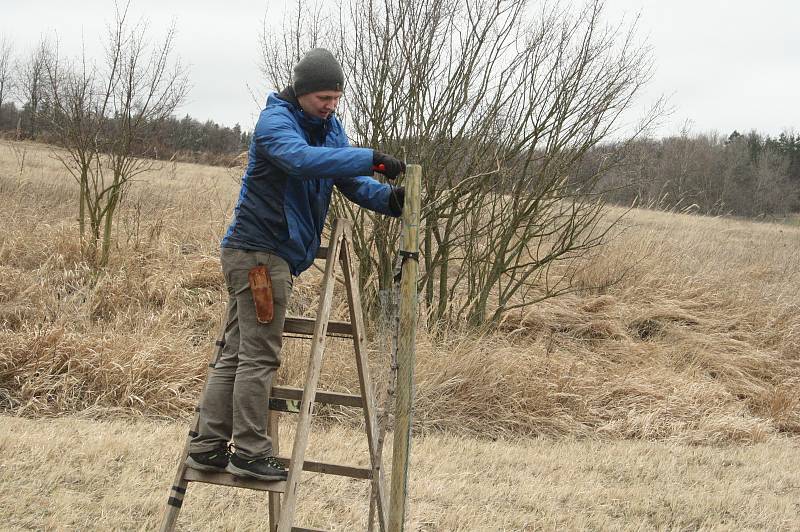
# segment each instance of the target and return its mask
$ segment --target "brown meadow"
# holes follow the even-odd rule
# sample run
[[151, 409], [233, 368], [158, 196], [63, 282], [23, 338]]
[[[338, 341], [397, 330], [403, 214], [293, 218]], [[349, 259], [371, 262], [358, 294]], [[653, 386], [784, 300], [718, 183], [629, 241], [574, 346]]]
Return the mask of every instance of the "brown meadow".
[[[508, 316], [496, 333], [478, 335], [458, 330], [418, 331], [414, 454], [417, 482], [412, 478], [412, 519], [416, 530], [443, 530], [593, 528], [789, 529], [798, 527], [797, 474], [790, 473], [800, 422], [800, 226], [788, 223], [765, 223], [639, 210], [626, 213], [609, 244], [583, 260], [575, 292]], [[236, 198], [238, 170], [170, 163], [135, 184], [121, 210], [110, 268], [100, 276], [80, 258], [75, 187], [46, 145], [2, 141], [0, 147], [0, 384], [2, 480], [0, 511], [12, 528], [152, 528], [168, 487], [185, 420], [197, 401], [225, 298], [218, 263], [218, 244]], [[263, 527], [263, 497], [249, 494], [231, 502], [212, 488], [197, 488], [184, 527], [225, 529]], [[348, 523], [342, 530], [363, 527], [364, 511], [347, 498], [332, 502], [323, 495], [356, 489], [344, 481], [310, 480], [302, 488], [321, 501], [304, 512], [306, 523]], [[328, 409], [320, 419], [320, 448], [345, 455], [358, 438], [356, 414]], [[355, 390], [357, 382], [346, 340], [330, 342], [320, 386], [340, 390]], [[313, 316], [320, 273], [313, 268], [297, 280], [291, 313]], [[299, 385], [305, 368], [307, 343], [288, 339], [279, 379]], [[386, 357], [377, 339], [370, 350], [379, 389], [386, 379]], [[108, 493], [131, 488], [140, 500]], [[99, 508], [81, 498], [88, 493], [102, 498]], [[48, 511], [31, 509], [48, 501], [53, 505]], [[10, 501], [11, 487], [24, 503]]]
[[[800, 300], [800, 230], [797, 226], [634, 210], [625, 216], [613, 241], [586, 260], [577, 280], [585, 288], [508, 317], [496, 334], [474, 335], [444, 330], [418, 332], [416, 420], [418, 431], [442, 429], [487, 437], [544, 434], [712, 443], [766, 441], [771, 435], [800, 433]], [[167, 163], [160, 173], [135, 184], [121, 212], [111, 267], [99, 276], [79, 257], [74, 186], [46, 145], [0, 143], [0, 215], [4, 221], [0, 237], [0, 402], [7, 413], [28, 416], [81, 412], [183, 417], [196, 402], [224, 298], [218, 263], [218, 242], [236, 197], [238, 170]], [[357, 386], [346, 342], [331, 342], [323, 377], [324, 386], [346, 390]], [[314, 315], [319, 272], [313, 269], [298, 278], [292, 313]], [[288, 383], [301, 382], [307, 344], [288, 340], [281, 378]], [[385, 358], [377, 341], [372, 354], [377, 378], [384, 378]]]

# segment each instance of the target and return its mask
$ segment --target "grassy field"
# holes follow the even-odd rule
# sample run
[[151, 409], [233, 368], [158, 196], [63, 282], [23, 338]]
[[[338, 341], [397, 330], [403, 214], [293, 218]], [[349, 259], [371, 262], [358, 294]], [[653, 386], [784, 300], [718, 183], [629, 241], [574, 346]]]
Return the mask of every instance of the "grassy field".
[[[413, 517], [419, 530], [559, 528], [800, 529], [797, 476], [791, 477], [800, 423], [800, 226], [635, 210], [626, 215], [613, 241], [586, 260], [577, 279], [579, 291], [507, 317], [498, 333], [480, 336], [459, 331], [418, 331], [415, 464], [419, 476]], [[182, 420], [196, 403], [224, 300], [217, 248], [236, 198], [238, 170], [170, 163], [134, 184], [120, 214], [110, 269], [100, 276], [79, 256], [76, 187], [47, 146], [0, 141], [0, 402], [4, 416], [0, 517], [11, 516], [12, 528], [77, 528], [96, 523], [98, 529], [134, 529], [152, 522], [170, 478]], [[320, 384], [328, 388], [351, 391], [358, 385], [346, 342], [330, 343]], [[248, 495], [231, 504], [209, 491], [205, 503], [219, 509], [209, 528], [231, 528], [261, 508], [262, 498]], [[312, 269], [297, 280], [291, 314], [314, 314], [319, 273]], [[363, 508], [341, 510], [326, 494], [319, 509], [305, 512], [306, 521], [360, 523]], [[298, 385], [307, 360], [307, 343], [288, 342], [279, 380]], [[325, 423], [324, 446], [344, 452], [356, 425], [351, 414], [328, 412], [346, 424]], [[378, 380], [385, 378], [386, 359], [375, 344], [370, 355]], [[343, 486], [309, 480], [309, 489], [341, 495]], [[54, 493], [64, 493], [59, 511], [48, 511], [44, 502]], [[188, 509], [190, 528], [202, 528], [199, 512]], [[113, 491], [125, 485], [124, 492], [142, 494], [131, 501]], [[31, 473], [14, 465], [17, 456], [24, 456]], [[48, 473], [61, 452], [67, 458]], [[482, 503], [481, 489], [493, 504]]]
[[[627, 441], [603, 442], [568, 438], [499, 440], [494, 442], [442, 434], [415, 438], [410, 476], [409, 531], [541, 530], [796, 530], [800, 525], [800, 471], [796, 466], [798, 444], [787, 439], [775, 439], [768, 443], [718, 448], [659, 442]], [[140, 421], [102, 421], [68, 418], [32, 420], [0, 416], [0, 528], [11, 530], [155, 530], [174, 474], [175, 456], [187, 428], [181, 424]], [[264, 493], [191, 484], [179, 520], [179, 530], [265, 530], [268, 525]], [[302, 480], [298, 524], [324, 529], [344, 531], [366, 529], [367, 485], [363, 482], [309, 474]], [[341, 427], [315, 431], [310, 456], [366, 465], [366, 444], [362, 435]]]

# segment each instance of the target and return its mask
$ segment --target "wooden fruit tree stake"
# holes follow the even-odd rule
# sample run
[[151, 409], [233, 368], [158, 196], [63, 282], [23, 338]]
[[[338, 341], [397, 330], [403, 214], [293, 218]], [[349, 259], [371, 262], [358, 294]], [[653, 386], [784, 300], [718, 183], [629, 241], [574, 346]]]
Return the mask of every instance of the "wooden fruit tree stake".
[[420, 195], [422, 168], [420, 165], [408, 165], [405, 175], [405, 202], [402, 219], [402, 236], [400, 253], [403, 260], [400, 293], [400, 308], [398, 350], [398, 367], [395, 412], [395, 418], [389, 518], [388, 517], [388, 532], [402, 532], [404, 525], [406, 507], [411, 428], [411, 418], [414, 389], [415, 346], [418, 299], [417, 286], [418, 274], [420, 206]]

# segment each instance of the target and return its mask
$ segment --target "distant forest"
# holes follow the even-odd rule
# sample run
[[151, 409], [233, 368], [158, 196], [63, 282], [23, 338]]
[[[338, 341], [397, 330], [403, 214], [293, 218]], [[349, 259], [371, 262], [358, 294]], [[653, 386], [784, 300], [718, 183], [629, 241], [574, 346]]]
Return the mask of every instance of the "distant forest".
[[[578, 183], [597, 175], [595, 191], [612, 203], [714, 215], [728, 214], [751, 217], [780, 217], [800, 210], [800, 135], [787, 131], [774, 138], [754, 131], [744, 134], [735, 131], [727, 136], [714, 133], [684, 134], [660, 139], [642, 138], [622, 143], [602, 143], [586, 152], [573, 174]], [[140, 138], [136, 151], [138, 155], [163, 160], [173, 160], [224, 166], [236, 165], [238, 155], [247, 150], [251, 137], [251, 131], [243, 131], [239, 124], [227, 128], [212, 121], [201, 122], [187, 115], [182, 118], [170, 117], [154, 124], [148, 134]], [[48, 130], [46, 121], [33, 119], [29, 104], [19, 107], [12, 101], [0, 106], [0, 135], [9, 138], [25, 138], [58, 144], [58, 137]], [[40, 115], [45, 115], [40, 103]]]
[[[242, 130], [238, 123], [232, 127], [223, 126], [211, 120], [201, 122], [187, 115], [180, 119], [173, 116], [153, 124], [148, 135], [140, 138], [136, 151], [138, 155], [163, 160], [174, 160], [226, 166], [232, 165], [240, 153], [248, 148], [252, 132]], [[0, 135], [9, 138], [23, 138], [58, 144], [58, 136], [48, 130], [48, 124], [41, 120], [36, 120], [30, 111], [31, 106], [27, 103], [20, 108], [13, 102], [6, 102], [0, 108]], [[38, 116], [47, 116], [46, 102], [39, 104]]]
[[685, 134], [658, 139], [638, 139], [624, 143], [599, 145], [588, 151], [576, 172], [577, 177], [599, 176], [596, 190], [603, 193], [605, 198], [615, 203], [660, 209], [716, 215], [727, 214], [751, 217], [781, 217], [800, 210], [800, 135], [789, 132], [781, 133], [778, 137], [764, 136], [754, 131], [746, 134], [735, 131], [727, 136], [716, 134]]

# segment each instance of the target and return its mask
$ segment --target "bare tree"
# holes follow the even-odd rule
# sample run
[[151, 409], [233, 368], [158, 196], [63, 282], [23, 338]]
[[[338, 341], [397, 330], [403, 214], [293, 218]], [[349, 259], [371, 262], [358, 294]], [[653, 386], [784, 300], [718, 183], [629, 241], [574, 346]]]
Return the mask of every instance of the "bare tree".
[[[577, 14], [555, 2], [468, 0], [383, 0], [367, 3], [343, 0], [338, 23], [341, 32], [321, 42], [337, 52], [348, 77], [344, 115], [358, 144], [408, 156], [410, 162], [422, 163], [425, 174], [422, 238], [423, 263], [422, 288], [431, 321], [466, 321], [474, 325], [499, 321], [505, 313], [568, 290], [572, 260], [604, 240], [599, 225], [602, 205], [591, 192], [599, 175], [593, 173], [577, 179], [574, 170], [583, 155], [603, 139], [619, 133], [619, 119], [651, 75], [649, 51], [635, 42], [635, 27], [608, 26], [602, 19], [602, 1], [590, 0]], [[372, 293], [391, 287], [391, 260], [398, 224], [338, 201], [333, 209], [357, 220], [362, 279], [374, 283]], [[275, 52], [288, 33], [294, 42], [303, 42], [305, 23], [301, 22], [274, 36], [263, 58], [266, 71], [282, 71], [292, 60]], [[639, 127], [645, 129], [658, 113], [657, 106]]]
[[760, 155], [755, 165], [755, 173], [753, 187], [753, 205], [752, 212], [757, 215], [772, 214], [783, 216], [789, 212], [798, 194], [797, 187], [792, 184], [788, 175], [790, 162], [787, 158], [770, 149], [765, 149]]
[[[79, 187], [79, 205], [78, 220], [83, 254], [95, 263], [99, 232], [98, 210], [93, 202], [97, 196], [92, 194], [93, 189], [102, 169], [103, 136], [108, 104], [108, 93], [103, 98], [100, 94], [96, 68], [88, 63], [84, 52], [77, 63], [65, 63], [56, 53], [47, 64], [47, 80], [52, 100], [51, 112], [48, 117], [48, 125], [65, 151], [58, 150], [53, 153], [71, 174]], [[87, 217], [91, 236], [87, 231]]]
[[14, 59], [13, 52], [13, 45], [4, 38], [0, 38], [0, 123], [2, 123], [2, 109], [3, 105], [9, 97], [14, 92], [14, 74], [13, 63]]
[[57, 57], [48, 62], [48, 84], [52, 97], [51, 123], [67, 153], [59, 156], [78, 184], [80, 192], [79, 215], [81, 233], [87, 255], [100, 266], [107, 265], [112, 241], [112, 231], [116, 212], [135, 177], [154, 168], [157, 162], [144, 156], [144, 142], [175, 110], [187, 93], [187, 77], [179, 62], [171, 60], [174, 29], [170, 29], [163, 41], [155, 45], [149, 44], [147, 21], [128, 24], [126, 7], [117, 11], [115, 21], [107, 30], [105, 63], [101, 66], [89, 64], [85, 55], [75, 64], [66, 65], [59, 62]]
[[39, 116], [43, 106], [47, 104], [46, 65], [53, 53], [53, 48], [49, 40], [43, 37], [33, 51], [17, 67], [17, 77], [16, 81], [17, 97], [23, 105], [24, 134], [29, 137], [35, 137], [39, 131]]
[[277, 91], [282, 90], [290, 81], [293, 66], [297, 63], [306, 51], [319, 46], [329, 41], [333, 34], [329, 24], [330, 18], [323, 11], [321, 4], [296, 0], [293, 10], [284, 15], [283, 24], [284, 31], [279, 35], [274, 34], [268, 26], [266, 16], [262, 28], [262, 32], [259, 38], [261, 46], [262, 61], [260, 67], [262, 75], [268, 87]]

